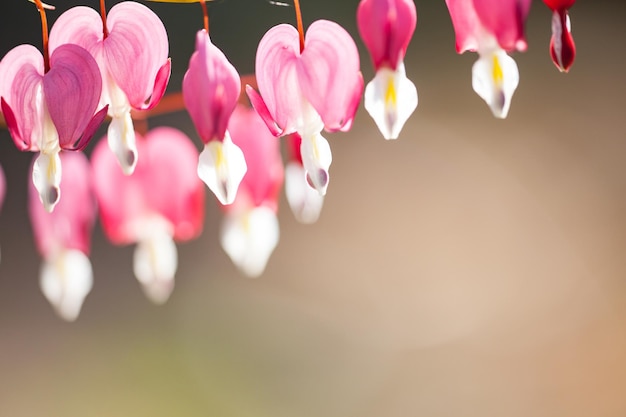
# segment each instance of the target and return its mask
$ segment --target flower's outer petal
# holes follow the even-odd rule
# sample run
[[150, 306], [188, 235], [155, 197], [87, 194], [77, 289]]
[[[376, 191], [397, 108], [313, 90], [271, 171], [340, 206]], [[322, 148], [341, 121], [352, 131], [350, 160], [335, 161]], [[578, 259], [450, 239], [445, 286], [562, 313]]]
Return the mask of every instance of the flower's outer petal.
[[566, 9], [568, 9], [573, 6], [576, 0], [544, 0], [544, 2], [547, 6], [553, 10]]
[[[266, 122], [272, 132], [280, 131], [283, 135], [295, 132], [299, 117], [302, 112], [303, 98], [296, 69], [299, 55], [299, 36], [297, 31], [293, 26], [286, 24], [280, 24], [269, 29], [259, 43], [257, 50], [255, 68], [257, 84], [265, 106], [278, 127], [274, 129]], [[263, 112], [259, 111], [260, 115], [266, 120]]]
[[175, 274], [177, 269], [178, 259], [176, 246], [168, 230], [156, 222], [145, 229], [151, 231], [138, 242], [134, 252], [133, 263], [133, 270], [136, 277], [140, 283], [145, 294], [150, 300], [156, 304], [162, 304], [166, 302], [173, 291]]
[[147, 103], [144, 102], [141, 106], [137, 107], [137, 109], [144, 110], [148, 110], [153, 108], [159, 103], [165, 92], [170, 79], [171, 71], [171, 59], [168, 58], [165, 64], [163, 64], [159, 70], [156, 75], [152, 93]]
[[233, 143], [227, 130], [223, 141], [212, 141], [205, 145], [204, 149], [199, 156], [198, 165], [198, 176], [205, 183], [218, 199], [221, 204], [226, 205], [232, 204], [236, 197], [238, 188], [247, 170], [247, 167], [244, 155], [241, 149]]
[[96, 194], [99, 202], [101, 223], [106, 236], [115, 244], [129, 244], [137, 241], [147, 227], [146, 220], [157, 216], [170, 224], [172, 234], [177, 241], [185, 241], [198, 237], [202, 230], [204, 217], [204, 204], [205, 186], [198, 178], [196, 170], [198, 153], [192, 141], [181, 131], [168, 127], [160, 127], [149, 131], [145, 138], [136, 135], [138, 151], [141, 155], [137, 162], [135, 172], [130, 176], [125, 176], [121, 171], [114, 154], [109, 150], [105, 137], [97, 144], [92, 154], [92, 169]]
[[262, 205], [245, 211], [232, 211], [227, 214], [222, 225], [220, 240], [222, 247], [239, 270], [250, 278], [259, 277], [265, 270], [268, 260], [278, 243], [280, 234], [278, 221], [275, 211]]
[[507, 116], [513, 94], [519, 83], [519, 72], [515, 61], [502, 50], [498, 50], [481, 57], [473, 64], [472, 73], [472, 84], [475, 91], [490, 107], [495, 117], [504, 119]]
[[78, 45], [88, 50], [91, 54], [95, 54], [96, 46], [103, 41], [103, 37], [102, 20], [98, 12], [91, 7], [83, 6], [76, 6], [70, 8], [59, 16], [55, 21], [50, 31], [49, 40], [49, 51], [51, 54], [60, 46], [69, 43]]
[[283, 135], [283, 130], [277, 124], [274, 120], [267, 107], [262, 97], [250, 85], [246, 85], [246, 92], [252, 106], [262, 119], [271, 133], [276, 137], [279, 137]]
[[559, 11], [554, 10], [552, 21], [552, 35], [550, 45], [550, 51], [553, 62], [561, 72], [568, 72], [575, 59], [576, 49], [574, 41], [571, 32], [571, 25], [569, 16], [567, 10], [563, 9]]
[[108, 109], [108, 105], [106, 105], [95, 114], [90, 121], [84, 131], [82, 135], [78, 140], [73, 146], [69, 146], [64, 149], [68, 150], [77, 151], [82, 151], [88, 145], [91, 140], [93, 136], [104, 120], [106, 118]]
[[71, 44], [67, 44], [57, 47], [50, 58], [50, 69], [43, 78], [43, 92], [49, 113], [58, 133], [60, 148], [72, 148], [79, 140], [90, 123], [96, 111], [102, 89], [102, 80], [96, 61], [84, 48]]
[[[305, 36], [305, 47], [300, 59], [297, 63], [298, 78], [303, 94], [320, 116], [326, 129], [331, 132], [341, 130], [353, 121], [363, 90], [363, 80], [360, 71], [359, 55], [356, 45], [348, 32], [335, 22], [324, 20], [318, 20], [311, 24]], [[267, 100], [266, 96], [261, 92], [262, 96]]]
[[[155, 84], [158, 77], [169, 79], [169, 73], [165, 78], [161, 72], [163, 67], [167, 64], [169, 47], [167, 33], [162, 22], [154, 12], [144, 5], [134, 1], [124, 1], [112, 7], [107, 16], [107, 25], [109, 34], [104, 41], [104, 51], [109, 71], [116, 83], [125, 93], [132, 107], [138, 109], [144, 108], [152, 101], [151, 105], [157, 104], [150, 98], [154, 94]], [[159, 90], [164, 90], [158, 82]]]
[[366, 87], [364, 98], [364, 104], [366, 109], [374, 120], [385, 139], [397, 139], [403, 126], [418, 105], [418, 98], [417, 91], [414, 85], [405, 75], [404, 65], [401, 61], [396, 71], [384, 67], [378, 70], [375, 77]]
[[219, 49], [211, 43], [209, 36], [205, 30], [199, 30], [196, 36], [196, 48], [189, 62], [189, 68], [183, 79], [182, 91], [185, 105], [202, 141], [206, 144], [213, 140], [220, 140], [224, 138], [230, 116], [236, 105], [240, 94], [241, 86], [240, 78], [236, 70]]
[[525, 22], [531, 6], [531, 0], [473, 0], [475, 10], [485, 30], [494, 35], [497, 40], [500, 47], [507, 51], [517, 50], [522, 51], [526, 50], [527, 46], [525, 35]]
[[130, 175], [134, 172], [138, 158], [138, 154], [135, 133], [133, 123], [130, 112], [126, 112], [119, 116], [113, 116], [109, 125], [107, 132], [108, 143], [111, 150], [115, 155], [124, 175]]
[[97, 213], [97, 209], [92, 187], [90, 167], [87, 157], [82, 152], [67, 152], [61, 151], [59, 157], [65, 172], [60, 185], [60, 190], [63, 197], [59, 202], [52, 213], [48, 213], [40, 203], [38, 193], [31, 180], [29, 183], [29, 196], [28, 207], [36, 245], [41, 256], [47, 259], [63, 249], [73, 249], [89, 255], [91, 234]]
[[320, 195], [325, 196], [329, 181], [329, 170], [332, 160], [331, 150], [327, 140], [319, 133], [311, 136], [302, 136], [301, 151], [303, 165], [306, 171], [306, 178], [309, 185], [318, 191]]
[[403, 58], [417, 23], [417, 15], [414, 0], [362, 0], [359, 4], [357, 11], [357, 21], [359, 33], [369, 52], [376, 70], [384, 66], [396, 70], [398, 64]]
[[41, 134], [44, 102], [42, 95], [42, 86], [44, 71], [43, 55], [32, 45], [19, 45], [8, 52], [0, 63], [0, 96], [2, 100], [2, 110], [13, 141], [20, 150], [37, 150], [38, 138]]
[[237, 196], [247, 194], [253, 206], [265, 205], [276, 211], [278, 207], [278, 200], [283, 181], [284, 173], [283, 164], [280, 151], [280, 142], [266, 129], [263, 121], [254, 109], [248, 108], [242, 105], [238, 105], [230, 118], [228, 130], [231, 136], [233, 143], [241, 149], [245, 156], [247, 171], [239, 187]]
[[285, 191], [287, 200], [291, 210], [295, 217], [300, 223], [309, 224], [315, 223], [319, 218], [323, 205], [324, 197], [318, 192], [307, 184], [306, 177], [306, 172], [301, 164], [296, 161], [293, 161], [288, 163], [285, 169]]
[[91, 264], [87, 256], [79, 250], [67, 249], [59, 252], [44, 261], [40, 271], [40, 288], [59, 316], [69, 322], [76, 320], [79, 314], [85, 298], [91, 290], [93, 285], [93, 273]]
[[455, 32], [456, 42], [456, 49], [458, 53], [462, 53], [466, 51], [477, 51], [479, 47], [478, 35], [484, 31], [481, 22], [475, 10], [473, 0], [446, 0], [446, 2]]

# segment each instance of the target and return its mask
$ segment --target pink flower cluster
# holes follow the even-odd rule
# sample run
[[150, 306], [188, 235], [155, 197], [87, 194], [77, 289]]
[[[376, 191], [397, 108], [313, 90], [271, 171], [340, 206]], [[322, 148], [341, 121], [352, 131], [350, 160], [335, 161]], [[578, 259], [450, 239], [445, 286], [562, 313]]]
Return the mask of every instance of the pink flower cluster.
[[[349, 131], [363, 96], [364, 106], [385, 139], [396, 139], [418, 104], [417, 88], [407, 77], [404, 59], [418, 20], [414, 0], [361, 0], [356, 11], [358, 30], [377, 74], [365, 87], [360, 68], [359, 52], [352, 36], [338, 24], [328, 20], [315, 21], [304, 32], [297, 1], [298, 28], [284, 23], [269, 29], [258, 44], [254, 82], [242, 88], [241, 76], [209, 36], [207, 10], [202, 0], [206, 26], [196, 33], [195, 48], [182, 83], [182, 99], [204, 148], [199, 153], [191, 139], [174, 128], [160, 127], [147, 132], [135, 127], [133, 112], [155, 109], [167, 90], [171, 69], [166, 29], [156, 13], [136, 1], [119, 2], [106, 13], [104, 0], [100, 0], [100, 12], [85, 6], [72, 7], [58, 17], [48, 36], [44, 9], [49, 7], [35, 0], [42, 17], [44, 53], [30, 45], [20, 45], [6, 54], [0, 63], [0, 108], [17, 149], [39, 153], [33, 162], [29, 207], [38, 250], [44, 260], [40, 278], [41, 289], [63, 319], [75, 320], [91, 287], [93, 275], [89, 259], [90, 235], [98, 212], [105, 235], [116, 245], [136, 244], [133, 269], [148, 298], [160, 304], [171, 295], [178, 261], [176, 243], [196, 238], [203, 230], [205, 185], [212, 191], [225, 211], [220, 244], [244, 275], [260, 276], [279, 240], [278, 199], [284, 181], [289, 205], [299, 222], [310, 223], [317, 221], [330, 180], [331, 146], [321, 132]], [[473, 87], [497, 117], [505, 118], [519, 80], [517, 65], [507, 52], [526, 50], [524, 26], [531, 0], [445, 0], [456, 32], [457, 52], [474, 51], [480, 55], [473, 68]], [[554, 12], [550, 50], [558, 69], [568, 71], [576, 55], [567, 11], [575, 0], [543, 0]], [[89, 161], [82, 151], [106, 117], [108, 121], [107, 133], [95, 147]], [[288, 136], [289, 160], [285, 169], [276, 137]], [[4, 179], [0, 176], [0, 201], [4, 194]], [[251, 106], [242, 105], [247, 96]]]

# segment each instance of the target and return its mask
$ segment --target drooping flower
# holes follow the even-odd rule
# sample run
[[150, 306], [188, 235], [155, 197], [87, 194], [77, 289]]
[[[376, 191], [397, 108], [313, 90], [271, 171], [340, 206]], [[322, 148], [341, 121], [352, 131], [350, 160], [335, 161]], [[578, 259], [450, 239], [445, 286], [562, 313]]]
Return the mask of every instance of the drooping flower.
[[234, 263], [247, 276], [256, 277], [262, 274], [269, 258], [278, 243], [279, 237], [279, 226], [277, 215], [279, 195], [284, 175], [279, 141], [267, 130], [263, 121], [253, 109], [238, 105], [232, 115], [228, 126], [233, 142], [241, 148], [245, 156], [248, 169], [239, 187], [237, 196], [232, 204], [224, 206], [225, 214], [221, 231], [221, 245]]
[[76, 45], [60, 45], [50, 54], [49, 69], [46, 68], [44, 57], [33, 45], [20, 45], [8, 52], [0, 63], [0, 92], [2, 112], [15, 145], [19, 150], [40, 152], [32, 168], [32, 180], [39, 194], [39, 198], [48, 212], [52, 211], [60, 199], [61, 163], [59, 155], [60, 150], [81, 150], [86, 146], [106, 115], [106, 107], [96, 112], [101, 91], [101, 78], [96, 61], [85, 49]]
[[472, 85], [474, 90], [490, 107], [495, 117], [505, 118], [509, 110], [512, 96], [519, 82], [519, 73], [516, 63], [506, 52], [525, 50], [527, 46], [525, 38], [524, 27], [525, 21], [530, 8], [531, 0], [446, 0], [456, 35], [456, 48], [458, 53], [473, 51], [479, 53], [479, 58], [472, 68]]
[[376, 72], [375, 78], [369, 82], [365, 90], [364, 101], [365, 107], [378, 126], [385, 139], [396, 139], [405, 123], [418, 105], [418, 97], [416, 87], [406, 76], [404, 61], [406, 50], [416, 27], [417, 15], [414, 0], [361, 0], [357, 10], [357, 20], [359, 32], [371, 56]]
[[553, 62], [560, 71], [564, 72], [568, 72], [575, 59], [576, 49], [574, 41], [571, 32], [571, 24], [568, 9], [574, 5], [575, 0], [544, 0], [544, 3], [553, 11], [552, 22], [552, 35], [550, 43], [550, 52]]
[[301, 150], [303, 163], [310, 184], [323, 196], [326, 192], [329, 180], [329, 168], [332, 161], [332, 155], [328, 142], [321, 134], [322, 129], [332, 132], [350, 130], [363, 90], [363, 80], [359, 67], [359, 56], [355, 43], [348, 33], [337, 23], [325, 20], [312, 22], [304, 37], [292, 25], [280, 24], [270, 29], [262, 38], [257, 49], [255, 70], [259, 93], [248, 85], [246, 89], [249, 99], [272, 133], [277, 137], [297, 132], [302, 138]]
[[293, 133], [287, 137], [287, 145], [289, 152], [289, 160], [285, 168], [285, 193], [289, 206], [297, 221], [306, 224], [310, 224], [314, 223], [318, 220], [323, 206], [324, 196], [321, 195], [307, 183], [305, 170], [303, 164], [301, 153], [301, 138], [297, 133]]
[[199, 157], [197, 173], [222, 204], [231, 204], [235, 199], [239, 185], [247, 170], [245, 158], [240, 148], [234, 143], [227, 129], [229, 119], [236, 106], [241, 90], [241, 81], [238, 73], [225, 56], [211, 41], [207, 31], [203, 29], [196, 33], [196, 49], [190, 59], [189, 66], [183, 80], [182, 91], [185, 105], [200, 137], [205, 145]]
[[63, 152], [59, 156], [64, 168], [65, 173], [60, 183], [63, 198], [52, 213], [48, 213], [39, 202], [38, 192], [31, 182], [29, 188], [29, 213], [38, 251], [43, 258], [43, 263], [40, 270], [40, 288], [59, 316], [68, 321], [73, 321], [78, 317], [84, 300], [92, 288], [93, 282], [93, 272], [89, 259], [91, 232], [95, 221], [97, 210], [91, 182], [89, 161], [82, 152]]
[[204, 212], [204, 186], [197, 176], [194, 168], [199, 154], [190, 139], [180, 131], [166, 126], [152, 129], [143, 139], [137, 132], [137, 146], [142, 155], [133, 174], [127, 177], [119, 170], [115, 157], [107, 148], [104, 137], [96, 146], [92, 155], [92, 168], [95, 190], [100, 209], [101, 224], [106, 235], [113, 244], [122, 245], [137, 243], [134, 254], [134, 273], [141, 284], [146, 295], [155, 303], [163, 303], [168, 299], [173, 289], [177, 263], [177, 252], [175, 242], [183, 242], [197, 237], [202, 231]]
[[88, 50], [96, 58], [102, 74], [102, 94], [101, 103], [109, 105], [108, 115], [112, 118], [108, 130], [108, 139], [110, 148], [115, 154], [124, 173], [128, 175], [133, 172], [138, 158], [135, 135], [130, 110], [144, 110], [153, 108], [160, 100], [166, 89], [171, 70], [171, 63], [168, 57], [168, 40], [165, 28], [158, 16], [147, 7], [135, 1], [124, 1], [113, 6], [108, 13], [104, 28], [101, 16], [92, 8], [81, 6], [74, 7], [68, 10], [59, 17], [51, 30], [50, 43], [51, 50], [63, 44], [70, 43], [78, 44]]

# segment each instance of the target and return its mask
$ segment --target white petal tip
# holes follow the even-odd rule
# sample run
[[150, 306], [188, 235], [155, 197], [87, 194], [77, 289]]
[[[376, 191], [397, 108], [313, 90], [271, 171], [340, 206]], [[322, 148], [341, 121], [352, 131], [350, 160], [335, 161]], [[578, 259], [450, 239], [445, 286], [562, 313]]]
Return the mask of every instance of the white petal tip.
[[40, 200], [47, 212], [51, 213], [60, 199], [60, 185], [62, 173], [61, 161], [59, 155], [59, 151], [54, 151], [50, 153], [40, 153], [37, 157], [33, 166], [32, 177], [33, 183], [39, 195]]
[[129, 111], [123, 113], [122, 116], [113, 116], [107, 132], [108, 143], [111, 150], [114, 153], [124, 175], [132, 175], [136, 166], [138, 158], [136, 143], [136, 137], [133, 122]]
[[206, 144], [199, 157], [198, 167], [197, 171], [200, 178], [215, 195], [221, 204], [226, 205], [231, 205], [234, 201], [240, 184], [247, 170], [247, 167], [244, 155], [241, 149], [233, 143], [228, 133], [223, 141], [212, 141]]
[[135, 249], [133, 261], [133, 269], [136, 277], [140, 283], [145, 294], [150, 300], [156, 304], [163, 304], [168, 300], [174, 288], [174, 279], [177, 268], [177, 251], [176, 246], [168, 231], [163, 228], [157, 227], [156, 222], [154, 229], [139, 242]]
[[472, 68], [472, 85], [474, 90], [487, 104], [496, 118], [503, 119], [507, 117], [513, 95], [519, 83], [519, 72], [515, 61], [501, 49], [487, 52], [481, 55]]
[[324, 197], [306, 183], [306, 176], [303, 166], [296, 162], [290, 162], [285, 169], [285, 189], [286, 197], [292, 212], [297, 221], [304, 224], [313, 224], [318, 220], [323, 206]]
[[324, 137], [318, 133], [308, 137], [302, 136], [301, 151], [303, 165], [306, 172], [306, 181], [311, 187], [318, 191], [319, 195], [323, 196], [326, 194], [329, 183], [329, 168], [332, 162], [332, 155], [329, 143]]
[[93, 283], [93, 276], [91, 264], [87, 256], [78, 250], [65, 250], [43, 263], [40, 273], [40, 288], [59, 316], [66, 321], [75, 321], [79, 315], [85, 298], [91, 290]]

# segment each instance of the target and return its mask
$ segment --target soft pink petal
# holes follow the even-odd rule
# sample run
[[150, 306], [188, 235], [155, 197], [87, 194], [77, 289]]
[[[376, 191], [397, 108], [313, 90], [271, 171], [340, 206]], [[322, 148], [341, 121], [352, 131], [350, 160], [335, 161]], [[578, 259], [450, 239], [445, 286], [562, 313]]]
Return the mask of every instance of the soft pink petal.
[[37, 247], [42, 257], [47, 257], [63, 249], [75, 249], [87, 254], [89, 254], [91, 234], [97, 211], [91, 183], [89, 162], [84, 154], [79, 152], [61, 152], [60, 156], [63, 167], [63, 175], [60, 186], [62, 197], [51, 214], [46, 211], [40, 201], [38, 193], [34, 186], [32, 181], [29, 181], [29, 212]]
[[403, 58], [416, 26], [417, 17], [416, 8], [413, 0], [361, 0], [357, 10], [357, 22], [360, 35], [368, 50], [376, 70], [383, 66], [387, 66], [395, 70], [399, 61]]
[[145, 103], [140, 107], [137, 108], [143, 110], [148, 110], [154, 108], [159, 102], [163, 96], [165, 92], [170, 78], [171, 72], [171, 59], [168, 59], [165, 64], [161, 67], [156, 76], [152, 94], [150, 97], [149, 102]]
[[300, 55], [299, 48], [299, 36], [297, 31], [293, 26], [286, 24], [280, 24], [269, 29], [259, 43], [256, 55], [256, 78], [260, 94], [268, 110], [282, 134], [288, 134], [296, 131], [296, 124], [302, 113], [302, 91], [300, 87], [297, 70], [297, 62]]
[[247, 84], [246, 88], [246, 92], [252, 106], [262, 119], [269, 130], [274, 136], [278, 137], [283, 135], [283, 130], [277, 125], [269, 111], [263, 99], [260, 95], [254, 88]]
[[241, 89], [241, 82], [237, 71], [218, 48], [212, 44], [206, 31], [200, 29], [196, 36], [196, 49], [190, 60], [189, 68], [184, 77], [182, 88], [185, 105], [202, 141], [206, 143], [212, 140], [223, 140], [229, 119], [237, 103]]
[[525, 50], [527, 46], [525, 36], [525, 23], [531, 4], [531, 0], [473, 0], [474, 6], [477, 14], [486, 30], [495, 36], [501, 48], [507, 51], [519, 50], [521, 51]]
[[105, 233], [114, 244], [128, 244], [138, 241], [138, 226], [153, 216], [158, 216], [169, 222], [173, 229], [174, 238], [181, 241], [188, 240], [198, 236], [202, 230], [204, 214], [204, 185], [199, 179], [196, 172], [198, 153], [190, 139], [180, 131], [166, 126], [151, 131], [143, 138], [137, 134], [137, 145], [140, 156], [134, 174], [128, 177], [122, 173], [114, 156], [104, 138], [97, 144], [92, 155], [92, 166], [96, 193], [100, 207], [101, 220]]
[[283, 165], [280, 150], [280, 142], [266, 129], [263, 121], [255, 110], [238, 105], [230, 118], [228, 130], [234, 143], [242, 149], [246, 160], [247, 171], [240, 185], [234, 205], [225, 207], [230, 210], [236, 207], [239, 199], [246, 194], [253, 206], [257, 207], [263, 204], [276, 211], [278, 207], [278, 197], [283, 181]]
[[91, 119], [84, 131], [81, 137], [71, 146], [64, 149], [70, 150], [77, 151], [82, 151], [88, 145], [91, 140], [93, 136], [104, 120], [107, 116], [108, 106], [106, 106], [98, 111]]
[[44, 70], [43, 57], [39, 51], [33, 45], [21, 45], [14, 48], [7, 53], [0, 63], [0, 96], [2, 100], [2, 110], [12, 137], [19, 150], [37, 150], [37, 140], [41, 131], [41, 123], [43, 115], [43, 99], [41, 94]]
[[297, 66], [298, 78], [303, 93], [323, 120], [326, 130], [331, 131], [342, 130], [347, 124], [351, 123], [357, 109], [359, 101], [363, 91], [363, 81], [360, 71], [359, 55], [356, 45], [348, 33], [337, 23], [325, 20], [318, 20], [311, 24], [305, 36], [305, 47]]
[[64, 44], [69, 43], [76, 44], [83, 47], [94, 55], [97, 45], [101, 44], [103, 37], [102, 21], [98, 12], [91, 7], [83, 6], [76, 6], [69, 9], [59, 16], [56, 20], [50, 31], [49, 42], [49, 49], [52, 54], [56, 48]]
[[50, 69], [43, 79], [43, 92], [50, 115], [59, 135], [59, 141], [61, 148], [73, 148], [92, 120], [98, 104], [102, 88], [100, 73], [95, 59], [82, 47], [71, 44], [67, 44], [57, 47], [50, 58]]

